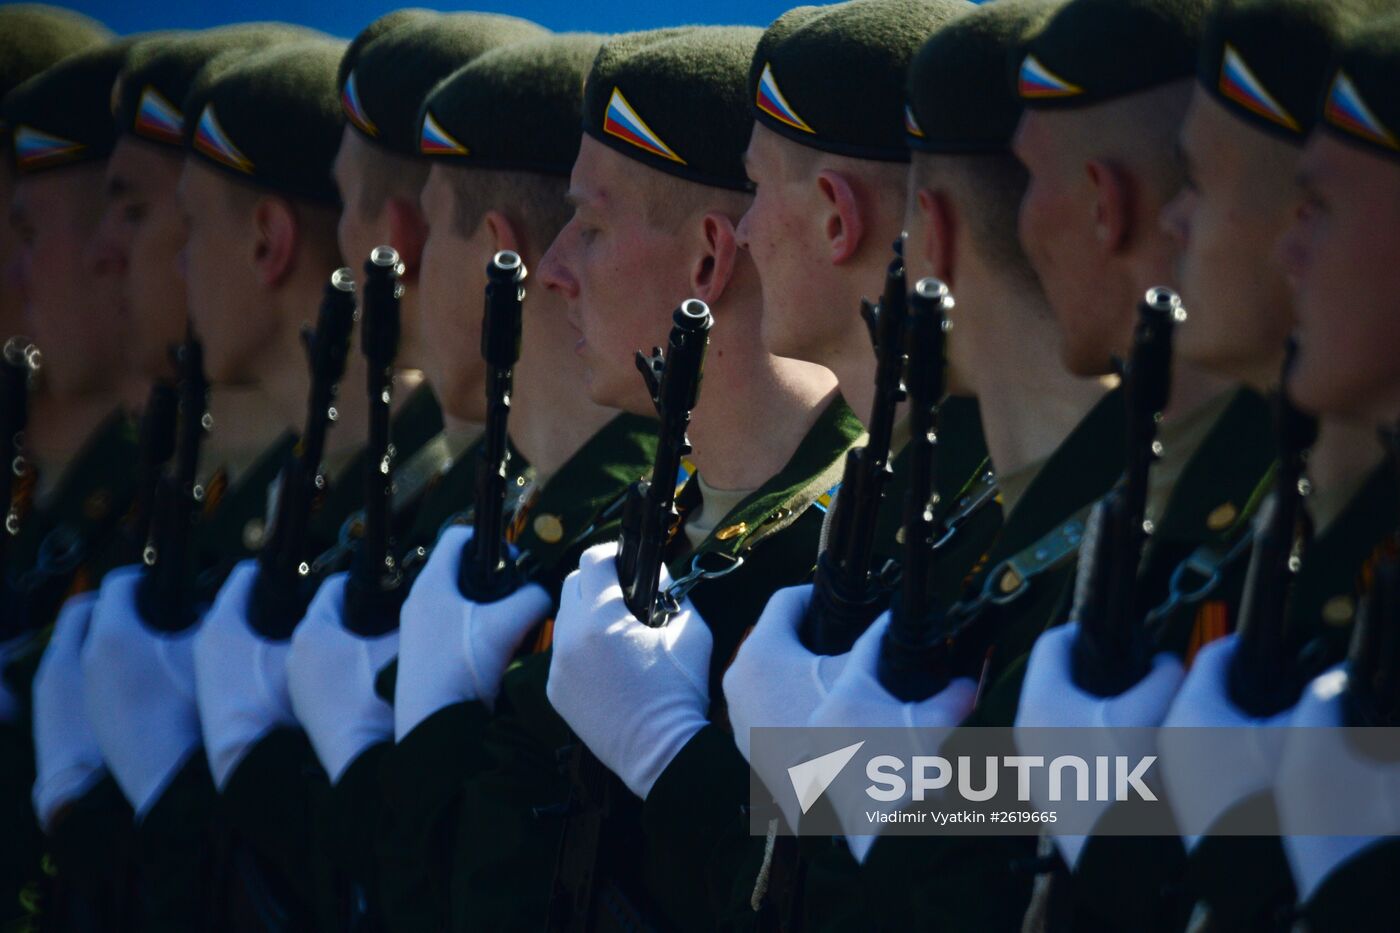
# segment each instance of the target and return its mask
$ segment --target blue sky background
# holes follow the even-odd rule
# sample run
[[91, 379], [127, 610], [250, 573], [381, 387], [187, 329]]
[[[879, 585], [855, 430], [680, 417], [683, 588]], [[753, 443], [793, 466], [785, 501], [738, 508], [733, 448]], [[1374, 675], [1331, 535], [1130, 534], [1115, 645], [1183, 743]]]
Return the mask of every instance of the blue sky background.
[[469, 0], [457, 4], [399, 0], [248, 0], [233, 4], [193, 0], [48, 0], [95, 17], [120, 34], [163, 28], [200, 28], [241, 21], [280, 20], [311, 26], [348, 39], [382, 13], [404, 6], [504, 12], [532, 19], [551, 29], [615, 32], [689, 23], [766, 25], [787, 9], [805, 0], [706, 0], [684, 3], [673, 0], [621, 0], [611, 3], [570, 0]]

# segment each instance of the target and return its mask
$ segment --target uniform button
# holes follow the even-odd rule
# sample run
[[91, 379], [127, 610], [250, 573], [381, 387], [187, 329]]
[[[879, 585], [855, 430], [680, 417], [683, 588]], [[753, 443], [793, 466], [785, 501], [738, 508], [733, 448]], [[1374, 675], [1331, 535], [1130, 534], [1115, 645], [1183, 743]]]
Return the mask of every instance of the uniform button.
[[1212, 532], [1222, 532], [1231, 526], [1238, 516], [1238, 508], [1232, 503], [1226, 502], [1212, 511], [1207, 518], [1207, 528]]
[[265, 524], [261, 518], [252, 518], [244, 526], [242, 532], [242, 541], [245, 548], [250, 551], [258, 549], [263, 543]]
[[538, 516], [533, 520], [532, 527], [535, 534], [542, 541], [548, 544], [557, 543], [563, 539], [564, 531], [562, 523], [557, 515], [547, 513]]
[[1348, 595], [1339, 595], [1327, 600], [1322, 609], [1323, 619], [1327, 624], [1340, 627], [1352, 623], [1356, 610], [1355, 598]]

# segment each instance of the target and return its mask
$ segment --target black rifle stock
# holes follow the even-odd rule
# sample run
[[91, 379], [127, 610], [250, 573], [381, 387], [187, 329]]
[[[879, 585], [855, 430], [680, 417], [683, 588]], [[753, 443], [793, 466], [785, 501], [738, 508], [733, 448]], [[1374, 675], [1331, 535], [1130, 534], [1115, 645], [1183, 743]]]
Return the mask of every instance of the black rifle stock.
[[287, 639], [303, 614], [309, 597], [303, 584], [311, 569], [307, 557], [307, 529], [317, 499], [327, 484], [321, 469], [327, 431], [336, 417], [334, 406], [338, 383], [346, 370], [355, 315], [355, 286], [349, 269], [342, 268], [333, 273], [326, 287], [314, 333], [302, 330], [311, 376], [305, 429], [281, 475], [274, 523], [270, 538], [258, 555], [259, 569], [251, 603], [250, 624], [264, 638], [275, 640]]
[[[1400, 525], [1397, 525], [1374, 562], [1371, 586], [1361, 603], [1347, 658], [1348, 681], [1347, 696], [1349, 726], [1400, 726]], [[1400, 425], [1391, 425], [1380, 432], [1396, 480], [1400, 483]]]
[[672, 610], [659, 597], [659, 584], [665, 547], [678, 517], [675, 507], [676, 480], [683, 456], [691, 451], [687, 435], [691, 413], [698, 399], [705, 355], [713, 318], [704, 302], [693, 298], [682, 303], [673, 314], [673, 324], [665, 356], [655, 347], [650, 358], [638, 351], [636, 361], [646, 383], [660, 421], [657, 450], [651, 478], [638, 481], [628, 491], [622, 515], [621, 536], [617, 566], [626, 605], [638, 620], [654, 628], [664, 623]]
[[388, 246], [375, 247], [365, 265], [365, 280], [360, 291], [360, 346], [367, 363], [368, 429], [363, 534], [357, 543], [346, 586], [344, 620], [347, 629], [365, 638], [382, 635], [397, 628], [403, 578], [395, 552], [392, 532], [394, 448], [390, 436], [394, 366], [400, 339], [400, 305], [404, 267], [397, 251]]
[[520, 256], [512, 251], [499, 251], [488, 265], [480, 352], [487, 365], [486, 384], [487, 418], [476, 482], [472, 539], [464, 547], [459, 570], [458, 587], [464, 597], [479, 604], [498, 601], [516, 590], [521, 583], [515, 562], [510, 559], [506, 535], [505, 507], [511, 471], [508, 432], [514, 369], [521, 351], [522, 309], [527, 271]]
[[152, 628], [167, 632], [185, 631], [198, 620], [190, 584], [194, 574], [189, 557], [190, 535], [203, 495], [197, 484], [200, 447], [209, 428], [208, 399], [209, 386], [204, 371], [202, 346], [192, 333], [174, 350], [178, 370], [177, 437], [174, 468], [159, 485], [151, 532], [144, 557], [149, 568], [138, 592], [142, 614]]
[[0, 468], [0, 501], [5, 505], [5, 530], [0, 536], [0, 566], [2, 566], [9, 538], [19, 532], [19, 516], [13, 504], [14, 482], [22, 469], [23, 434], [27, 426], [29, 403], [29, 386], [33, 371], [31, 346], [27, 338], [13, 337], [6, 342], [0, 357]]
[[[713, 315], [704, 302], [691, 298], [675, 310], [666, 356], [656, 347], [650, 358], [638, 351], [637, 360], [660, 419], [659, 438], [652, 474], [629, 488], [623, 513], [617, 569], [627, 608], [643, 625], [662, 626], [677, 608], [658, 592], [665, 547], [678, 516], [674, 505], [676, 479], [682, 457], [691, 450], [686, 436], [691, 412], [697, 401]], [[576, 737], [569, 757], [570, 799], [565, 811], [567, 820], [558, 852], [547, 930], [579, 933], [592, 929], [600, 842], [616, 779]]]
[[934, 481], [937, 450], [938, 410], [947, 389], [946, 331], [953, 300], [945, 284], [928, 277], [918, 282], [911, 298], [906, 337], [908, 363], [906, 385], [909, 400], [911, 477], [904, 504], [904, 537], [901, 584], [891, 609], [891, 622], [882, 640], [877, 669], [878, 680], [894, 696], [908, 703], [923, 700], [942, 690], [949, 680], [948, 635], [944, 628], [944, 612], [928, 591], [930, 575], [944, 531], [943, 523], [935, 518]]
[[818, 559], [811, 602], [798, 632], [804, 646], [818, 655], [836, 655], [847, 651], [880, 610], [882, 592], [873, 567], [876, 527], [884, 492], [890, 476], [890, 447], [898, 406], [905, 396], [903, 382], [905, 359], [904, 334], [908, 315], [905, 272], [901, 242], [895, 242], [895, 257], [888, 267], [884, 290], [878, 306], [862, 301], [862, 313], [869, 327], [877, 359], [876, 384], [867, 445], [849, 450], [825, 546]]
[[1151, 668], [1151, 648], [1135, 604], [1137, 573], [1148, 535], [1145, 518], [1150, 467], [1158, 456], [1157, 430], [1170, 396], [1172, 344], [1175, 324], [1184, 318], [1179, 297], [1167, 288], [1152, 288], [1139, 306], [1131, 356], [1123, 372], [1127, 421], [1125, 475], [1103, 500], [1098, 527], [1081, 560], [1088, 560], [1087, 576], [1080, 579], [1073, 614], [1080, 626], [1071, 654], [1075, 683], [1097, 696], [1115, 696], [1139, 681]]
[[1233, 703], [1254, 717], [1269, 717], [1294, 705], [1307, 680], [1305, 669], [1297, 662], [1300, 646], [1286, 629], [1289, 602], [1301, 555], [1308, 538], [1304, 485], [1307, 455], [1318, 434], [1318, 420], [1295, 407], [1286, 393], [1287, 376], [1297, 345], [1290, 342], [1283, 380], [1274, 399], [1274, 421], [1278, 453], [1272, 501], [1255, 532], [1239, 618], [1236, 650], [1228, 672], [1228, 690]]

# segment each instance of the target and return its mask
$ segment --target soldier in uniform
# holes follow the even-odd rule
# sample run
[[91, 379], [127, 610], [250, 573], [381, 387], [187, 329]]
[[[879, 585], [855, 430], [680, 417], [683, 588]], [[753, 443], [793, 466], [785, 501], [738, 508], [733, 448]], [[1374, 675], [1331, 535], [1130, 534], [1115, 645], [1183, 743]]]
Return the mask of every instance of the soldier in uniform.
[[[1294, 180], [1302, 145], [1316, 123], [1331, 61], [1342, 38], [1372, 14], [1397, 6], [1388, 0], [1320, 5], [1286, 0], [1229, 0], [1215, 7], [1208, 18], [1193, 98], [1180, 138], [1187, 181], [1163, 214], [1164, 223], [1180, 242], [1179, 282], [1191, 316], [1177, 339], [1177, 355], [1261, 392], [1278, 391], [1286, 341], [1296, 322], [1276, 243], [1303, 203]], [[1295, 520], [1287, 504], [1257, 492], [1250, 503], [1269, 502], [1262, 508], [1241, 510], [1240, 530], [1226, 551], [1205, 547], [1189, 558], [1194, 574], [1214, 565], [1218, 583], [1196, 590], [1153, 627], [1161, 643], [1180, 646], [1192, 627], [1188, 652], [1220, 635], [1224, 625], [1237, 632], [1201, 647], [1163, 725], [1259, 727], [1286, 722], [1307, 678], [1343, 657], [1356, 606], [1362, 566], [1394, 523], [1396, 488], [1367, 420], [1324, 412], [1305, 464], [1302, 528], [1284, 532], [1302, 562], [1295, 574], [1285, 570], [1291, 553], [1269, 552], [1273, 524]], [[1186, 835], [1186, 896], [1201, 900], [1216, 928], [1265, 928], [1292, 905], [1293, 888], [1278, 837]], [[1197, 825], [1205, 818], [1222, 827], [1261, 806], [1272, 807], [1269, 791], [1278, 761], [1232, 762], [1233, 781], [1207, 780], [1188, 760], [1165, 756], [1165, 776], [1174, 808]], [[1277, 641], [1289, 667], [1251, 685], [1239, 672], [1250, 659], [1236, 660], [1244, 639]], [[1275, 402], [1281, 432], [1297, 421], [1284, 397]], [[1287, 603], [1267, 600], [1266, 588], [1288, 587]]]
[[[195, 73], [212, 55], [252, 48], [293, 33], [292, 27], [232, 27], [198, 35], [179, 35], [142, 40], [130, 47], [114, 90], [117, 139], [107, 165], [105, 210], [93, 246], [96, 256], [120, 271], [123, 301], [131, 316], [128, 363], [136, 380], [168, 383], [173, 375], [171, 349], [185, 330], [185, 293], [176, 273], [176, 259], [185, 237], [174, 195], [183, 159], [180, 114], [169, 101], [178, 100]], [[72, 808], [54, 843], [59, 850], [76, 854], [110, 848], [109, 838], [131, 830], [132, 812], [103, 763], [97, 738], [83, 713], [80, 654], [95, 600], [90, 597], [70, 599], [36, 678], [35, 738], [42, 752], [34, 799], [44, 822], [61, 809]], [[138, 563], [147, 537], [158, 463], [143, 449], [141, 491], [127, 517], [117, 563]], [[75, 866], [71, 873], [81, 879], [96, 876], [114, 861], [104, 858], [98, 864]], [[163, 847], [144, 843], [139, 850], [145, 856], [160, 856]], [[215, 461], [234, 471], [242, 465], [223, 460], [226, 450], [216, 452]], [[216, 509], [220, 500], [210, 496], [207, 507]]]
[[[669, 310], [691, 295], [707, 301], [716, 317], [701, 395], [691, 423], [694, 469], [677, 495], [682, 519], [665, 554], [673, 576], [694, 583], [681, 616], [656, 630], [616, 616], [620, 603], [614, 544], [589, 550], [564, 590], [552, 655], [533, 656], [505, 675], [483, 743], [490, 759], [465, 785], [452, 925], [521, 928], [578, 917], [588, 923], [630, 923], [649, 915], [669, 927], [710, 928], [719, 920], [720, 899], [693, 853], [675, 844], [674, 827], [694, 816], [694, 780], [728, 800], [745, 779], [742, 766], [701, 774], [715, 750], [731, 743], [723, 716], [708, 703], [742, 634], [775, 588], [807, 576], [822, 514], [812, 504], [829, 490], [860, 424], [837, 397], [832, 374], [810, 364], [773, 358], [759, 345], [760, 291], [752, 266], [737, 246], [735, 227], [748, 202], [740, 156], [751, 126], [741, 104], [758, 30], [697, 27], [634, 34], [606, 41], [589, 71], [583, 106], [583, 133], [567, 196], [575, 211], [539, 265], [542, 282], [563, 299], [586, 367], [588, 392], [595, 402], [645, 414], [652, 409], [631, 360], [634, 347], [663, 343]], [[552, 764], [561, 746], [583, 741], [608, 770], [605, 810], [592, 795], [576, 797]]]
[[[1397, 334], [1392, 297], [1397, 243], [1392, 222], [1400, 178], [1394, 159], [1400, 116], [1393, 91], [1400, 68], [1400, 15], [1369, 18], [1345, 43], [1328, 68], [1321, 117], [1297, 164], [1303, 203], [1280, 245], [1298, 317], [1299, 355], [1287, 387], [1298, 402], [1327, 416], [1362, 419], [1384, 427], [1393, 490], [1399, 463], [1395, 429], [1400, 411], [1400, 371], [1396, 364]], [[1326, 744], [1306, 740], [1297, 752], [1287, 745], [1274, 792], [1285, 837], [1283, 843], [1296, 886], [1298, 927], [1317, 931], [1380, 930], [1393, 926], [1397, 906], [1393, 879], [1400, 853], [1392, 804], [1400, 778], [1394, 758], [1366, 750], [1340, 728], [1295, 730], [1297, 734], [1326, 735]], [[1298, 727], [1393, 726], [1396, 721], [1393, 696], [1383, 685], [1395, 682], [1396, 556], [1400, 543], [1393, 529], [1365, 565], [1363, 594], [1347, 664], [1328, 671], [1309, 684], [1289, 723]], [[1289, 833], [1309, 814], [1335, 807], [1339, 789], [1366, 789], [1368, 833], [1348, 836], [1312, 836]], [[1392, 500], [1389, 521], [1398, 521]]]

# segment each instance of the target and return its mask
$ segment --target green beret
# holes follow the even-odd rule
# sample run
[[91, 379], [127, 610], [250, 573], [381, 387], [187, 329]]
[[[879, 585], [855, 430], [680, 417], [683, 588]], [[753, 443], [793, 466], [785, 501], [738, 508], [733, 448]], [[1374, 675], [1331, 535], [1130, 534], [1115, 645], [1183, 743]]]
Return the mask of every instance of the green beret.
[[372, 22], [351, 40], [337, 69], [337, 87], [343, 88], [351, 72], [356, 65], [363, 50], [372, 42], [388, 32], [401, 26], [429, 19], [440, 15], [437, 11], [421, 8], [404, 8], [387, 13]]
[[22, 82], [71, 55], [110, 41], [111, 33], [98, 22], [75, 12], [38, 4], [0, 5], [0, 100]]
[[1219, 0], [1206, 22], [1197, 78], [1201, 86], [1232, 112], [1259, 127], [1300, 143], [1313, 127], [1334, 59], [1345, 35], [1370, 16], [1396, 5], [1392, 0]]
[[318, 39], [281, 43], [251, 55], [222, 56], [204, 70], [184, 103], [186, 147], [193, 155], [243, 181], [284, 194], [330, 204], [340, 203], [331, 172], [344, 124], [335, 84], [337, 67], [344, 50], [344, 42]]
[[111, 90], [133, 40], [126, 40], [98, 47], [69, 57], [22, 83], [7, 95], [3, 103], [3, 119], [12, 131], [14, 164], [20, 173], [28, 173], [107, 158], [114, 146], [116, 133], [111, 114]]
[[1196, 71], [1203, 24], [1211, 0], [1070, 0], [1029, 40], [1016, 65], [1016, 88], [1028, 108], [1090, 106], [1191, 77]]
[[749, 100], [757, 122], [801, 144], [829, 152], [871, 160], [908, 161], [904, 127], [904, 97], [910, 60], [930, 34], [954, 17], [973, 8], [967, 0], [852, 0], [834, 5], [797, 7], [780, 16], [764, 33], [749, 68]]
[[742, 162], [752, 127], [744, 79], [761, 31], [750, 27], [688, 26], [633, 33], [611, 38], [602, 45], [588, 75], [584, 93], [583, 131], [615, 151], [665, 172], [706, 185], [748, 191], [750, 186]]
[[564, 34], [509, 45], [483, 54], [445, 79], [429, 94], [420, 118], [420, 153], [466, 166], [527, 171], [568, 177], [580, 144], [584, 80], [604, 38], [590, 34]]
[[114, 92], [113, 113], [118, 130], [154, 142], [179, 147], [183, 145], [184, 117], [181, 107], [201, 70], [217, 56], [253, 52], [276, 42], [309, 37], [315, 34], [301, 27], [277, 23], [239, 25], [153, 38], [137, 43], [128, 55]]
[[1023, 109], [1019, 96], [1006, 79], [1007, 62], [1022, 48], [1027, 38], [1057, 9], [1060, 0], [996, 0], [963, 13], [935, 32], [916, 54], [909, 69], [905, 127], [909, 148], [919, 151], [953, 153], [998, 153], [1007, 151]]
[[442, 79], [487, 51], [509, 43], [548, 35], [548, 30], [532, 22], [514, 17], [481, 13], [438, 14], [400, 24], [362, 47], [341, 86], [341, 102], [349, 123], [366, 138], [394, 152], [416, 156], [419, 149], [419, 113], [430, 90]]
[[1342, 138], [1393, 157], [1400, 157], [1400, 96], [1394, 92], [1400, 81], [1400, 14], [1379, 18], [1360, 28], [1343, 47], [1326, 91], [1320, 125]]

